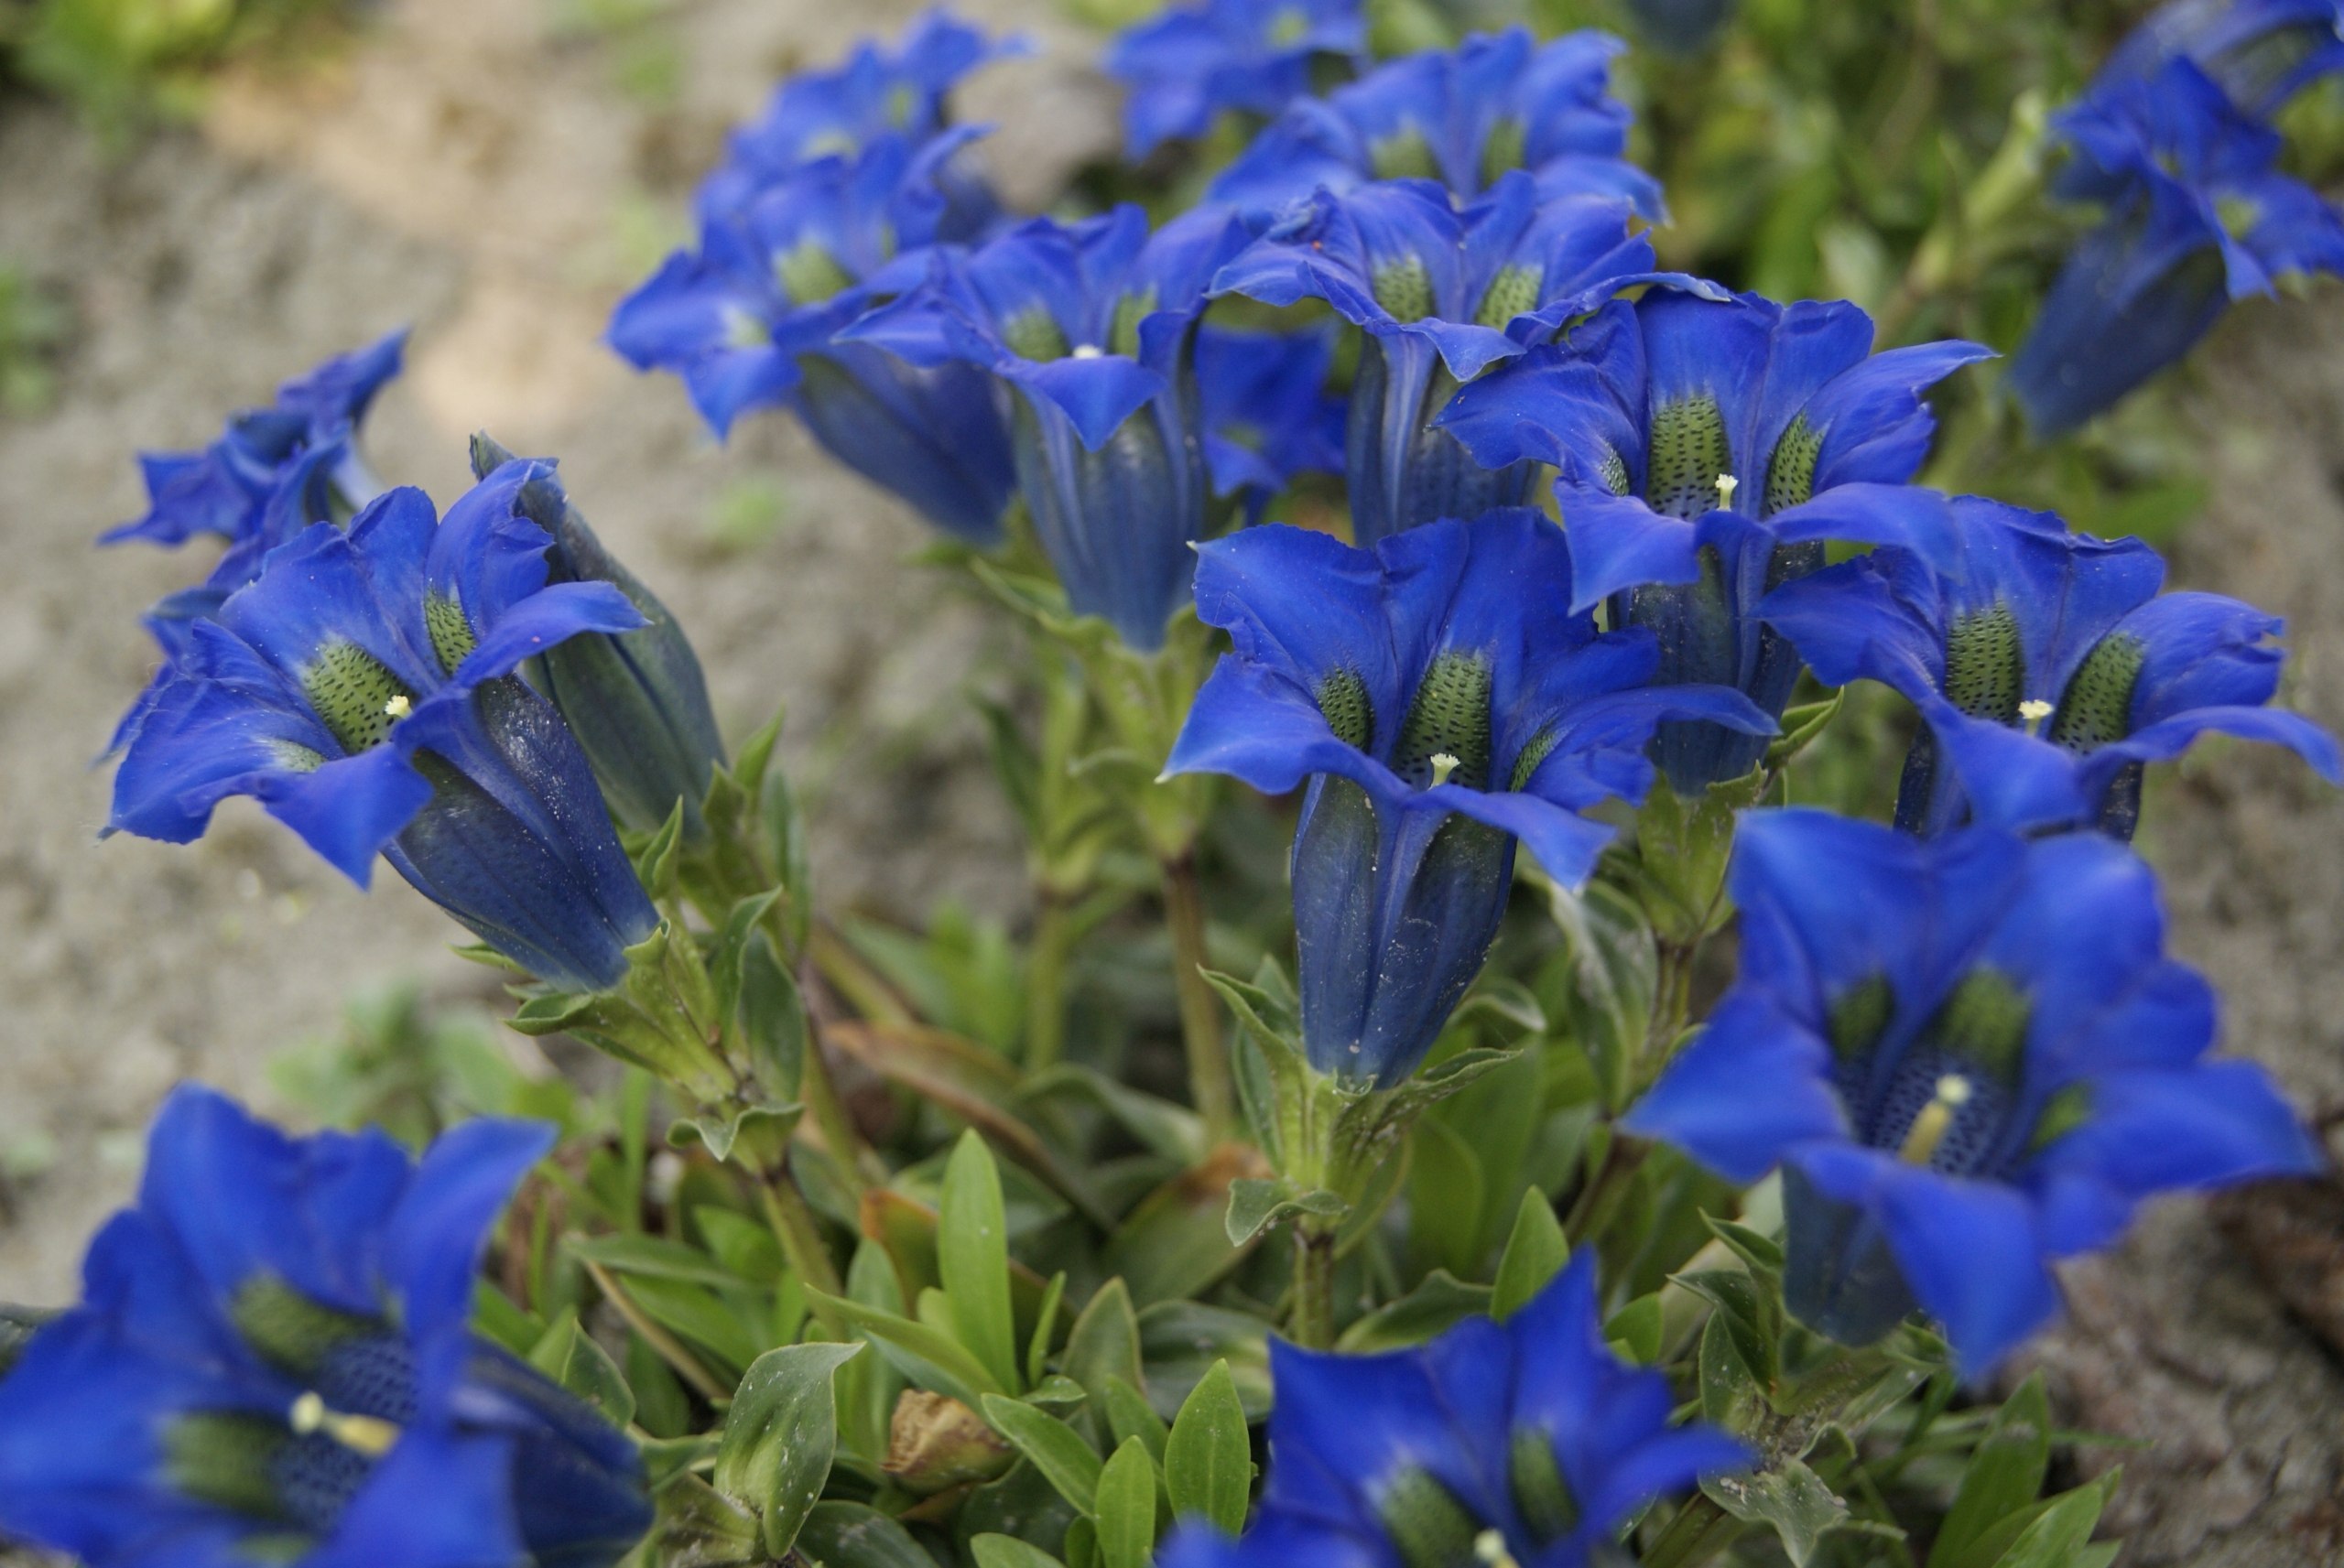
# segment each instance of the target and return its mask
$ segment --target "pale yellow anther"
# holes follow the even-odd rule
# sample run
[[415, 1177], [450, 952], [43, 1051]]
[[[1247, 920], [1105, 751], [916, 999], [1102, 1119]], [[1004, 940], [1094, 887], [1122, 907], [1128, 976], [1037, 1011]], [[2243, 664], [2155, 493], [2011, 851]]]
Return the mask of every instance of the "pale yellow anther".
[[1733, 494], [1741, 482], [1734, 474], [1721, 472], [1714, 482], [1720, 497], [1719, 504], [1721, 509], [1731, 507]]
[[1432, 784], [1437, 787], [1447, 783], [1451, 775], [1460, 765], [1460, 760], [1456, 756], [1443, 752], [1435, 753], [1428, 759], [1432, 773]]
[[2054, 704], [2041, 699], [2026, 699], [2019, 705], [2018, 713], [2029, 731], [2033, 731], [2054, 712]]
[[349, 1449], [369, 1458], [380, 1458], [395, 1445], [401, 1433], [396, 1423], [373, 1417], [348, 1414], [331, 1410], [313, 1390], [298, 1396], [288, 1412], [288, 1422], [297, 1435], [321, 1433]]
[[1104, 351], [1097, 345], [1085, 343], [1074, 347], [1071, 351], [1071, 357], [1078, 360], [1090, 360], [1102, 357]]
[[1972, 1098], [1973, 1087], [1968, 1079], [1958, 1074], [1947, 1074], [1937, 1080], [1934, 1098], [1913, 1121], [1897, 1151], [1900, 1161], [1915, 1165], [1926, 1165], [1951, 1128], [1960, 1108]]
[[402, 719], [410, 715], [413, 704], [407, 695], [402, 693], [392, 696], [385, 704], [384, 712], [394, 719]]
[[1519, 1568], [1518, 1563], [1510, 1551], [1502, 1532], [1495, 1529], [1485, 1529], [1474, 1540], [1473, 1548], [1476, 1558], [1490, 1568]]

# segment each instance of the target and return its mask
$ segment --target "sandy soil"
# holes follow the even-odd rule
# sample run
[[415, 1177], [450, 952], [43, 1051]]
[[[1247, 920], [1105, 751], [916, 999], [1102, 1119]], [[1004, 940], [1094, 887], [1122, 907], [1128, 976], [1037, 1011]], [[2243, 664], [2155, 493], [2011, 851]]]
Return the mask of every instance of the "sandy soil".
[[[814, 793], [817, 850], [830, 896], [916, 914], [942, 894], [1014, 908], [1018, 855], [957, 694], [992, 648], [984, 618], [906, 559], [925, 536], [905, 511], [830, 465], [778, 419], [715, 449], [667, 381], [635, 378], [594, 341], [610, 303], [648, 258], [636, 233], [678, 216], [689, 180], [778, 72], [909, 17], [906, 0], [845, 8], [688, 0], [651, 35], [680, 65], [684, 107], [654, 108], [620, 89], [621, 44], [558, 35], [546, 0], [394, 0], [345, 60], [292, 81], [242, 81], [221, 92], [201, 132], [165, 136], [110, 168], [57, 116], [16, 103], [0, 115], [0, 247], [70, 298], [78, 321], [53, 413], [0, 425], [0, 1167], [34, 1173], [0, 1186], [0, 1298], [61, 1299], [90, 1228], [128, 1192], [143, 1125], [160, 1093], [186, 1076], [266, 1098], [262, 1069], [277, 1048], [325, 1030], [351, 990], [407, 976], [446, 996], [480, 991], [480, 974], [446, 955], [444, 921], [393, 879], [363, 897], [254, 812], [234, 809], [195, 848], [97, 840], [107, 776], [87, 766], [149, 664], [133, 617], [199, 565], [143, 549], [95, 555], [91, 535], [139, 509], [131, 449], [201, 443], [231, 405], [264, 400], [275, 381], [403, 320], [418, 326], [410, 375], [385, 396], [370, 436], [377, 468], [450, 498], [463, 483], [463, 436], [484, 425], [515, 449], [559, 456], [580, 503], [692, 628], [736, 735], [787, 701], [790, 762]], [[2205, 1209], [2164, 1206], [2122, 1252], [2069, 1271], [2075, 1326], [2041, 1353], [2069, 1421], [2155, 1445], [2089, 1459], [2128, 1466], [2117, 1524], [2135, 1538], [2127, 1563], [2284, 1568], [2344, 1561], [2338, 1449], [2344, 1386], [2334, 1350], [2302, 1330]], [[2226, 748], [2157, 793], [2143, 846], [2169, 873], [2176, 943], [2230, 997], [2230, 1048], [2270, 1061], [2306, 1108], [2344, 1108], [2344, 802], [2287, 761]], [[2215, 344], [2198, 403], [2217, 500], [2179, 552], [2177, 579], [2251, 597], [2295, 622], [2295, 704], [2344, 729], [2344, 311], [2333, 294], [2245, 313]], [[1045, 0], [994, 0], [968, 9], [1059, 43], [1056, 58], [996, 69], [968, 99], [973, 115], [1003, 121], [993, 161], [1015, 200], [1046, 202], [1071, 166], [1112, 143], [1112, 101]], [[776, 535], [748, 548], [722, 546], [707, 520], [749, 475], [777, 476], [785, 495]], [[2333, 1262], [2344, 1238], [2316, 1227], [2310, 1249]]]

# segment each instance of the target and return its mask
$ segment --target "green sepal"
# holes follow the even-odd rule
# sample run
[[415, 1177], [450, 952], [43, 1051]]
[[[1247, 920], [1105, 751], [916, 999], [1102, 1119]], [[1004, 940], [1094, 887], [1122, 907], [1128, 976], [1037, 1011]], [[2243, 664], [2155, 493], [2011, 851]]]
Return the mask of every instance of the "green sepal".
[[507, 1022], [517, 1032], [533, 1036], [569, 1033], [624, 1062], [643, 1067], [699, 1103], [719, 1103], [738, 1091], [739, 1078], [711, 1044], [722, 1037], [723, 1020], [716, 993], [692, 938], [665, 919], [649, 936], [625, 950], [629, 970], [617, 988], [598, 992], [564, 992], [533, 989]]
[[1780, 733], [1770, 744], [1762, 765], [1765, 773], [1777, 773], [1823, 733], [1842, 708], [1846, 687], [1835, 688], [1830, 697], [1786, 708], [1779, 720]]
[[768, 1165], [783, 1154], [805, 1110], [801, 1103], [794, 1102], [737, 1106], [678, 1119], [668, 1126], [667, 1136], [671, 1146], [687, 1149], [697, 1142], [720, 1162], [732, 1159], [736, 1149], [756, 1152], [753, 1162]]
[[1638, 813], [1634, 849], [1606, 858], [1639, 899], [1660, 941], [1687, 949], [1724, 925], [1732, 911], [1723, 890], [1739, 811], [1757, 804], [1771, 777], [1763, 766], [1742, 778], [1712, 784], [1699, 801], [1687, 801], [1664, 785], [1654, 789]]

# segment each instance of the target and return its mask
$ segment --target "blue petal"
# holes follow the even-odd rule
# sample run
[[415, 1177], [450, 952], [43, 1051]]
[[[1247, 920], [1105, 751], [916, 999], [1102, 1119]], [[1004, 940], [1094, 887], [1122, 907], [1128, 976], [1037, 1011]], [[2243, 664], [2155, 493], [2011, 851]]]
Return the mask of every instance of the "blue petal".
[[339, 1521], [331, 1538], [305, 1561], [305, 1568], [373, 1568], [389, 1563], [403, 1568], [505, 1568], [527, 1559], [511, 1505], [513, 1444], [508, 1438], [408, 1428], [376, 1465]]
[[469, 1322], [475, 1281], [493, 1223], [527, 1171], [552, 1148], [555, 1130], [543, 1123], [486, 1119], [465, 1123], [439, 1138], [425, 1153], [396, 1207], [385, 1221], [383, 1268], [400, 1293], [407, 1333], [418, 1338]]
[[[1829, 1049], [1811, 1030], [1761, 995], [1739, 989], [1721, 1002], [1704, 1028], [1621, 1121], [1623, 1131], [1672, 1143], [1740, 1184], [1755, 1182], [1802, 1141], [1850, 1137], [1845, 1111], [1829, 1079]], [[1765, 1095], [1752, 1095], [1753, 1082], [1768, 1085]]]

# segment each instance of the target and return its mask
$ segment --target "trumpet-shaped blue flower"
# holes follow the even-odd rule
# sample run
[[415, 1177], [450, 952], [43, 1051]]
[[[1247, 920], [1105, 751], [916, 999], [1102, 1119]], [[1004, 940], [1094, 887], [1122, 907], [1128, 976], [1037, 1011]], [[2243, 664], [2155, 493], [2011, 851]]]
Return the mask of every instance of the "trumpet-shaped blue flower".
[[[962, 78], [987, 62], [1030, 52], [1023, 38], [993, 40], [940, 8], [924, 13], [893, 49], [865, 40], [842, 64], [829, 70], [801, 73], [782, 83], [759, 118], [731, 132], [724, 159], [702, 182], [695, 200], [703, 222], [736, 216], [765, 189], [789, 178], [806, 164], [838, 157], [852, 161], [884, 139], [896, 135], [919, 146], [948, 130], [948, 93]], [[946, 241], [971, 241], [1000, 218], [999, 202], [955, 141], [934, 176], [945, 203], [939, 222]]]
[[1344, 463], [1345, 401], [1325, 390], [1333, 362], [1335, 334], [1327, 329], [1285, 333], [1200, 327], [1196, 338], [1195, 359], [1203, 420], [1205, 454], [1215, 496], [1244, 495], [1251, 520], [1302, 473], [1340, 473]]
[[1224, 110], [1243, 110], [1271, 116], [1311, 91], [1313, 68], [1323, 56], [1359, 59], [1366, 50], [1367, 28], [1360, 0], [1206, 0], [1199, 6], [1172, 9], [1127, 29], [1117, 38], [1102, 60], [1103, 70], [1126, 83], [1126, 154], [1136, 161], [1167, 139], [1200, 137]]
[[126, 725], [109, 828], [178, 843], [200, 838], [222, 798], [250, 795], [361, 886], [379, 852], [412, 884], [515, 962], [559, 988], [604, 989], [625, 975], [625, 947], [651, 935], [658, 919], [620, 847], [586, 759], [553, 708], [511, 672], [575, 634], [632, 632], [646, 623], [621, 590], [604, 582], [548, 583], [549, 535], [517, 512], [522, 489], [547, 470], [518, 460], [504, 465], [436, 521], [429, 497], [410, 487], [385, 492], [344, 529], [317, 524], [268, 556], [258, 577], [188, 630], [186, 643]]
[[[705, 829], [700, 809], [714, 770], [726, 757], [696, 652], [675, 617], [653, 592], [606, 548], [562, 489], [550, 460], [540, 462], [515, 496], [515, 509], [550, 535], [549, 582], [599, 582], [617, 587], [646, 622], [630, 633], [582, 633], [553, 645], [528, 661], [527, 678], [552, 704], [585, 752], [607, 805], [618, 822], [640, 831], [657, 830], [681, 802], [681, 829], [688, 840], [700, 841]], [[472, 449], [475, 476], [484, 480], [513, 455], [485, 436], [475, 435]]]
[[1650, 241], [1632, 232], [1625, 204], [1596, 198], [1540, 199], [1529, 177], [1516, 170], [1501, 176], [1486, 198], [1458, 213], [1437, 185], [1416, 180], [1378, 182], [1340, 196], [1323, 189], [1290, 213], [1218, 276], [1213, 291], [1245, 295], [1280, 307], [1318, 297], [1367, 334], [1351, 399], [1346, 465], [1354, 537], [1365, 546], [1439, 516], [1468, 516], [1524, 501], [1536, 468], [1532, 462], [1478, 465], [1450, 434], [1429, 424], [1459, 387], [1633, 285], [1658, 281], [1711, 293], [1722, 292], [1681, 274], [1656, 274]]
[[407, 331], [402, 329], [359, 351], [330, 359], [306, 374], [282, 384], [270, 408], [244, 410], [231, 417], [220, 438], [200, 452], [143, 453], [139, 460], [149, 500], [146, 514], [101, 535], [102, 545], [136, 540], [175, 546], [201, 533], [227, 539], [239, 565], [256, 568], [258, 555], [290, 533], [253, 547], [248, 542], [273, 533], [264, 521], [292, 517], [292, 530], [334, 513], [346, 519], [382, 488], [355, 455], [354, 434], [377, 392], [400, 371]]
[[2165, 564], [2138, 539], [2110, 542], [2070, 533], [2059, 518], [1967, 496], [1955, 501], [1956, 554], [1941, 569], [1904, 550], [1885, 549], [1777, 589], [1759, 611], [1829, 685], [1869, 677], [1892, 687], [1917, 705], [1928, 725], [1909, 757], [1896, 816], [1900, 827], [1932, 835], [1972, 818], [2013, 829], [2089, 823], [2128, 840], [2137, 822], [2143, 765], [2172, 758], [2210, 730], [2291, 747], [2331, 782], [2344, 783], [2336, 742], [2303, 717], [2266, 708], [2279, 681], [2283, 654], [2269, 643], [2283, 623], [2237, 600], [2208, 593], [2159, 594]]
[[2060, 435], [2099, 414], [2188, 351], [2235, 299], [2273, 293], [2275, 279], [2290, 274], [2344, 271], [2344, 222], [2317, 193], [2273, 168], [2283, 143], [2277, 134], [2235, 107], [2218, 85], [2188, 59], [2176, 58], [2145, 79], [2126, 78], [2104, 83], [2055, 118], [2054, 129], [2077, 155], [2054, 190], [2069, 199], [2104, 203], [2108, 213], [2068, 258], [2013, 361], [2009, 383], [2038, 437]]
[[[1720, 301], [1659, 291], [1636, 303], [1611, 303], [1555, 346], [1538, 348], [1464, 388], [1437, 422], [1485, 466], [1554, 463], [1573, 564], [1574, 611], [1611, 600], [1612, 624], [1651, 627], [1663, 651], [1658, 679], [1731, 686], [1778, 717], [1796, 681], [1798, 661], [1754, 613], [1768, 589], [1821, 567], [1827, 539], [1903, 545], [1939, 560], [1950, 551], [1951, 516], [1943, 497], [1907, 483], [1924, 458], [1935, 424], [1922, 393], [1956, 368], [1991, 355], [1979, 345], [1953, 341], [1872, 353], [1872, 322], [1852, 304], [1806, 302], [1785, 306], [1747, 295]], [[1673, 788], [1687, 796], [1747, 773], [1764, 754], [1763, 738], [1683, 724], [1663, 730], [1658, 757]]]
[[883, 135], [858, 156], [819, 158], [772, 182], [734, 213], [705, 222], [699, 249], [678, 253], [616, 308], [607, 336], [613, 349], [639, 369], [661, 368], [679, 374], [701, 416], [721, 438], [744, 410], [778, 406], [792, 408], [827, 450], [870, 480], [899, 495], [946, 532], [978, 545], [994, 544], [1014, 479], [1006, 433], [980, 373], [950, 362], [917, 369], [867, 347], [836, 342], [835, 334], [874, 304], [924, 278], [947, 205], [936, 178], [968, 133], [950, 133], [924, 144]]
[[1273, 1340], [1269, 1356], [1276, 1399], [1268, 1424], [1269, 1471], [1259, 1506], [1246, 1533], [1234, 1542], [1201, 1526], [1183, 1530], [1165, 1550], [1165, 1568], [1275, 1568], [1288, 1563], [1341, 1564], [1348, 1568], [1440, 1568], [1511, 1560], [1525, 1568], [1579, 1568], [1601, 1560], [1621, 1529], [1651, 1500], [1751, 1462], [1746, 1449], [1715, 1427], [1669, 1425], [1674, 1396], [1662, 1374], [1623, 1365], [1606, 1346], [1600, 1328], [1593, 1256], [1582, 1251], [1557, 1279], [1503, 1324], [1475, 1316], [1422, 1346], [1370, 1356], [1315, 1353]]
[[1193, 341], [1207, 283], [1249, 240], [1248, 230], [1225, 210], [1195, 210], [1151, 234], [1143, 211], [1130, 204], [1071, 226], [1039, 218], [971, 253], [937, 253], [928, 281], [849, 327], [842, 339], [884, 349], [921, 368], [967, 363], [990, 373], [1005, 401], [1019, 484], [1039, 538], [1077, 614], [1104, 616], [1132, 648], [1156, 650], [1193, 576], [1190, 545], [1204, 535], [1209, 489]]
[[1583, 814], [1608, 799], [1640, 800], [1654, 774], [1642, 752], [1662, 719], [1700, 718], [1761, 734], [1774, 726], [1737, 692], [1650, 684], [1661, 655], [1649, 632], [1599, 634], [1590, 616], [1571, 610], [1571, 568], [1561, 532], [1536, 512], [1513, 508], [1468, 523], [1438, 521], [1357, 551], [1327, 535], [1277, 525], [1254, 529], [1202, 546], [1197, 581], [1198, 612], [1234, 642], [1203, 687], [1169, 759], [1167, 773], [1226, 773], [1272, 795], [1309, 784], [1291, 855], [1304, 1044], [1312, 1065], [1352, 1082], [1398, 1083], [1415, 1070], [1483, 961], [1507, 899], [1517, 839], [1558, 882], [1582, 882], [1614, 830]]
[[2056, 1312], [2050, 1260], [2111, 1245], [2150, 1195], [2317, 1167], [2317, 1152], [2263, 1070], [2250, 1063], [2206, 1061], [2217, 1028], [2211, 988], [2163, 953], [2164, 924], [2152, 872], [2121, 845], [2090, 833], [2031, 841], [1982, 827], [1931, 840], [1812, 810], [1745, 816], [1729, 882], [1742, 919], [1740, 977], [1706, 1027], [1626, 1119], [1630, 1131], [1669, 1141], [1738, 1183], [1784, 1166], [1788, 1225], [1787, 1302], [1806, 1323], [1848, 1344], [1869, 1343], [1916, 1305], [1942, 1323], [1965, 1369], [1982, 1374]]
[[2215, 81], [2241, 111], [2257, 117], [2269, 115], [2310, 81], [2344, 67], [2344, 8], [2335, 0], [2172, 0], [2131, 31], [2110, 57], [2096, 80], [2096, 85], [2154, 77], [2172, 58], [2188, 59]]
[[102, 1229], [86, 1258], [83, 1301], [40, 1328], [0, 1388], [0, 1531], [71, 1552], [92, 1568], [226, 1568], [262, 1561], [316, 1568], [472, 1568], [480, 1563], [603, 1568], [630, 1550], [653, 1519], [635, 1447], [589, 1407], [468, 1329], [474, 1280], [496, 1211], [552, 1139], [539, 1124], [483, 1120], [450, 1131], [415, 1162], [379, 1131], [290, 1139], [208, 1089], [181, 1087], [156, 1118], [139, 1200]]
[[1640, 215], [1657, 222], [1666, 215], [1658, 182], [1622, 158], [1631, 114], [1609, 93], [1610, 62], [1625, 46], [1599, 32], [1578, 32], [1542, 44], [1519, 27], [1469, 39], [1456, 50], [1421, 53], [1392, 62], [1321, 99], [1301, 99], [1288, 107], [1210, 188], [1210, 200], [1272, 213], [1323, 187], [1340, 194], [1372, 181], [1405, 178], [1437, 181], [1461, 205], [1479, 198], [1508, 169], [1529, 170], [1540, 196], [1596, 195], [1628, 200]]

